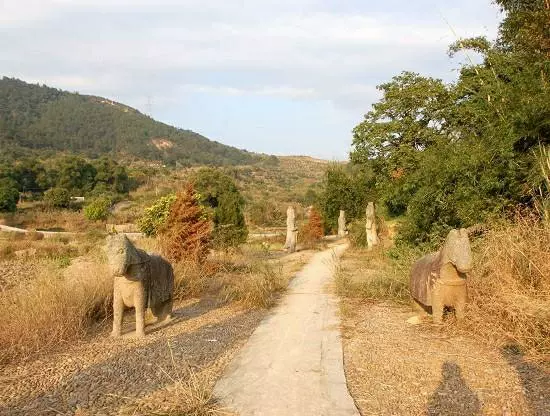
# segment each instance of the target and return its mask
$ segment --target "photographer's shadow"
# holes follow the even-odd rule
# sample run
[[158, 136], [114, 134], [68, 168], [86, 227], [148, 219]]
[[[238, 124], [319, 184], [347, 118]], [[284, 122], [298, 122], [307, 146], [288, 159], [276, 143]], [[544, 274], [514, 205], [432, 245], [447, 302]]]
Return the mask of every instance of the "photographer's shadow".
[[426, 415], [431, 416], [472, 416], [481, 414], [481, 404], [476, 394], [467, 385], [461, 374], [461, 368], [454, 362], [444, 361], [442, 368], [442, 379], [438, 388], [434, 391], [429, 400]]

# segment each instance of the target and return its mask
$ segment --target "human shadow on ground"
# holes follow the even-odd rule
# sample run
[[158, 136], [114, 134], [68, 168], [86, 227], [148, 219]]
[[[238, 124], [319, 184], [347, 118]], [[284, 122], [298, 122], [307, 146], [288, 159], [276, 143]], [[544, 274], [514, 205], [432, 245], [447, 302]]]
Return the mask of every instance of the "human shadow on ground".
[[116, 414], [119, 407], [177, 381], [182, 381], [189, 377], [189, 370], [197, 371], [212, 363], [233, 345], [242, 340], [247, 339], [266, 313], [259, 310], [233, 316], [215, 324], [205, 326], [192, 332], [168, 337], [160, 337], [150, 344], [136, 346], [60, 380], [55, 387], [44, 393], [24, 398], [7, 406], [0, 406], [0, 415], [48, 415], [73, 414], [78, 407], [93, 414]]
[[476, 394], [468, 386], [462, 376], [460, 367], [455, 362], [445, 361], [442, 366], [442, 378], [438, 388], [434, 391], [429, 400], [426, 415], [431, 416], [472, 416], [481, 414], [481, 404]]
[[527, 403], [531, 411], [534, 416], [545, 416], [550, 415], [550, 372], [545, 370], [536, 364], [525, 360], [518, 347], [510, 344], [502, 349], [502, 355], [507, 361], [516, 371], [521, 381]]

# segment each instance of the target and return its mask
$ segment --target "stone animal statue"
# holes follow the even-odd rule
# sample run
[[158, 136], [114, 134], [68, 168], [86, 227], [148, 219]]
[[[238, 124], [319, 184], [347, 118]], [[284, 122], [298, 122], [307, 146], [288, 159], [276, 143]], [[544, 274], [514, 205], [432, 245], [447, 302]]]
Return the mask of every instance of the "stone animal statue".
[[345, 237], [347, 233], [346, 219], [344, 210], [340, 210], [340, 212], [338, 220], [338, 236], [341, 237]]
[[161, 257], [154, 254], [149, 254], [142, 250], [135, 247], [124, 234], [114, 234], [107, 237], [106, 249], [109, 267], [114, 277], [113, 316], [114, 314], [112, 336], [120, 336], [124, 307], [134, 307], [136, 316], [136, 336], [141, 337], [145, 335], [144, 326], [145, 311], [149, 307], [152, 313], [156, 317], [158, 322], [170, 319], [173, 301], [174, 273], [171, 264]]
[[379, 245], [379, 240], [377, 232], [376, 218], [375, 211], [375, 207], [373, 202], [369, 202], [366, 211], [366, 230], [367, 246], [370, 251], [374, 246]]
[[437, 252], [429, 254], [421, 258], [413, 265], [410, 277], [410, 291], [414, 300], [422, 306], [431, 308], [434, 323], [441, 323], [445, 306], [454, 308], [456, 318], [462, 320], [467, 299], [466, 274], [472, 270], [472, 255], [467, 229], [453, 229], [449, 233], [441, 249]]
[[298, 228], [297, 230], [295, 210], [291, 205], [287, 209], [287, 230], [286, 241], [284, 247], [286, 249], [291, 253], [296, 251], [297, 239], [297, 234]]

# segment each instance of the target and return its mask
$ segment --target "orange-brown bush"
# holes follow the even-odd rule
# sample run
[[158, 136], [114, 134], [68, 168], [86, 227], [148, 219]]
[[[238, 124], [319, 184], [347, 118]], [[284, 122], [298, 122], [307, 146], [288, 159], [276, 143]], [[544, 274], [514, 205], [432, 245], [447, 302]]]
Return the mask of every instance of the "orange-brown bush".
[[321, 239], [324, 234], [323, 230], [324, 230], [321, 216], [317, 210], [313, 207], [312, 207], [309, 214], [309, 218], [307, 223], [301, 228], [299, 235], [302, 242], [307, 245], [312, 244]]
[[465, 323], [467, 329], [482, 335], [486, 339], [490, 339], [502, 343], [511, 342], [517, 345], [529, 356], [543, 360], [550, 360], [550, 225], [531, 218], [519, 218], [514, 224], [493, 228], [478, 245], [475, 268], [469, 279], [469, 290], [470, 304], [468, 310], [468, 318]]
[[197, 195], [192, 184], [188, 183], [177, 195], [176, 200], [172, 205], [167, 220], [159, 231], [158, 237], [160, 246], [163, 253], [169, 260], [176, 262], [187, 260], [195, 261], [201, 263], [205, 260], [209, 250], [212, 227], [199, 204]]

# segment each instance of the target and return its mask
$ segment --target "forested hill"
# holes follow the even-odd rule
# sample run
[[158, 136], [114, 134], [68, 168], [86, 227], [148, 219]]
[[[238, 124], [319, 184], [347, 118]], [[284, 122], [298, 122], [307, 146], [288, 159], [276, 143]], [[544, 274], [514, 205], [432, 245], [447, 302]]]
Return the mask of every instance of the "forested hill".
[[30, 84], [16, 79], [3, 77], [0, 81], [0, 148], [3, 154], [16, 156], [27, 155], [30, 151], [37, 154], [54, 151], [68, 151], [96, 158], [107, 153], [124, 157], [160, 161], [167, 164], [196, 165], [231, 165], [250, 164], [260, 159], [258, 155], [210, 140], [194, 132], [173, 127], [157, 121], [128, 106], [99, 97], [67, 92], [45, 86]]

